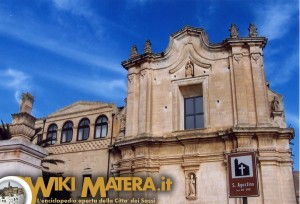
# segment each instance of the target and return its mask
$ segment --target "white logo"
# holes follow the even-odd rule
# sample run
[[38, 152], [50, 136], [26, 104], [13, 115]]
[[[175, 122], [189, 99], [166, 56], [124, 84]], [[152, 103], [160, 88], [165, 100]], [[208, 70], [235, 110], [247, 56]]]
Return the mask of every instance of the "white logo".
[[19, 177], [13, 176], [9, 176], [0, 179], [0, 203], [6, 203], [25, 204], [31, 204], [32, 198], [32, 193], [30, 188], [28, 184], [24, 180]]
[[232, 178], [240, 178], [253, 177], [253, 171], [252, 156], [250, 155], [245, 156], [231, 157], [231, 170]]

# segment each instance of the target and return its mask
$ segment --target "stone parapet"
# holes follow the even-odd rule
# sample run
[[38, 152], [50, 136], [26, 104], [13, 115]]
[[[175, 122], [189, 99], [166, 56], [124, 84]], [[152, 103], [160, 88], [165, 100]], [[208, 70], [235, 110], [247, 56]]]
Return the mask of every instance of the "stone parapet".
[[42, 175], [41, 160], [48, 155], [48, 152], [43, 148], [39, 146], [33, 144], [28, 140], [24, 138], [15, 139], [0, 141], [0, 177], [9, 176], [26, 176], [37, 177]]

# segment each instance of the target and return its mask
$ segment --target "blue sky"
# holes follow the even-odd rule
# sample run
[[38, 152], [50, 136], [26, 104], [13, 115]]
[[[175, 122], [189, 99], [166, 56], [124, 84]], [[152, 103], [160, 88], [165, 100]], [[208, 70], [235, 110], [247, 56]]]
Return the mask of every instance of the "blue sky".
[[129, 0], [24, 0], [1, 0], [0, 5], [0, 118], [5, 122], [11, 122], [11, 114], [19, 111], [19, 99], [22, 92], [31, 92], [35, 98], [33, 114], [37, 117], [42, 117], [74, 102], [79, 100], [113, 102], [120, 106], [124, 105], [123, 101], [126, 96], [127, 83], [126, 72], [120, 64], [124, 60], [128, 59], [131, 45], [136, 44], [141, 53], [146, 39], [151, 39], [153, 52], [162, 52], [167, 48], [169, 41], [169, 36], [187, 25], [205, 28], [211, 43], [220, 42], [229, 36], [228, 29], [233, 22], [239, 27], [240, 36], [247, 36], [250, 22], [254, 22], [258, 29], [259, 35], [267, 37], [268, 41], [264, 54], [266, 77], [274, 91], [283, 95], [286, 114], [287, 125], [295, 128], [296, 138], [292, 146], [295, 157], [295, 169], [299, 169], [299, 139], [299, 32], [299, 8], [298, 1], [294, 0], [285, 1], [259, 0]]

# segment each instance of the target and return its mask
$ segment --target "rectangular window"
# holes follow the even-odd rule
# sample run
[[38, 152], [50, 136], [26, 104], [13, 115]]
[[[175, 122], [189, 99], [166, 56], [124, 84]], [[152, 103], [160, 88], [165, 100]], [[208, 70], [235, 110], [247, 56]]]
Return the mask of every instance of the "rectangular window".
[[198, 96], [196, 97], [184, 98], [184, 125], [185, 129], [193, 129], [204, 128], [204, 121], [203, 102], [203, 98], [202, 96]]

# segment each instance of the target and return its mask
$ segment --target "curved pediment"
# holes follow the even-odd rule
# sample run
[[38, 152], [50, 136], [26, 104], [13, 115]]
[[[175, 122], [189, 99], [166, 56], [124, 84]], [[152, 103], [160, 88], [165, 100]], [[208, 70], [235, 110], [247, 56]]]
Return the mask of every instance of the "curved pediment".
[[152, 63], [152, 68], [155, 69], [169, 68], [172, 69], [177, 66], [180, 60], [184, 59], [183, 55], [184, 56], [191, 57], [195, 59], [201, 67], [206, 68], [214, 60], [227, 57], [229, 53], [225, 52], [226, 48], [225, 43], [218, 43], [214, 44], [210, 43], [204, 29], [200, 28], [195, 28], [187, 26], [179, 31], [170, 36], [170, 41], [167, 49], [163, 52], [155, 54], [153, 53], [143, 53], [145, 54], [135, 56], [126, 61], [122, 62], [122, 65], [127, 69], [131, 67], [135, 67], [140, 65], [146, 62]]
[[196, 65], [202, 68], [206, 69], [210, 69], [215, 60], [223, 59], [228, 57], [228, 52], [224, 52], [226, 49], [224, 45], [220, 44], [210, 44], [206, 35], [203, 29], [194, 29], [186, 26], [186, 28], [176, 33], [171, 36], [170, 43], [165, 53], [164, 57], [157, 57], [153, 64], [155, 69], [160, 69], [165, 68], [169, 69], [169, 73], [174, 73], [180, 69], [187, 61], [189, 59]]
[[173, 50], [173, 46], [174, 46], [176, 42], [182, 42], [185, 44], [194, 44], [195, 42], [193, 39], [193, 38], [198, 40], [200, 44], [200, 45], [203, 49], [213, 51], [217, 51], [224, 48], [224, 45], [220, 43], [216, 43], [214, 44], [209, 42], [208, 37], [204, 29], [200, 28], [195, 28], [188, 26], [186, 26], [186, 27], [177, 32], [170, 36], [170, 42], [165, 52], [165, 55], [168, 55], [171, 50]]
[[183, 67], [187, 62], [189, 60], [194, 64], [202, 68], [206, 69], [210, 69], [212, 66], [212, 64], [210, 63], [204, 62], [199, 55], [195, 54], [195, 52], [189, 51], [184, 50], [181, 55], [179, 59], [174, 63], [170, 66], [168, 67], [169, 69], [169, 73], [172, 74], [173, 74]]

